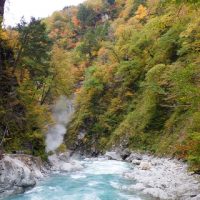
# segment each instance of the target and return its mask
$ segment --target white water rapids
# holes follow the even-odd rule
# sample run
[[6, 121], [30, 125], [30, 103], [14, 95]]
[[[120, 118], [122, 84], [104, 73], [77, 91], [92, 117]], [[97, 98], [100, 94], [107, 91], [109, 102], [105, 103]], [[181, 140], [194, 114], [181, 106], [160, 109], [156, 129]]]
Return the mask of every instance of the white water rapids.
[[[79, 160], [68, 156], [69, 154], [67, 153], [56, 156], [55, 154], [50, 157], [50, 161], [53, 166], [46, 177], [45, 175], [41, 180], [37, 180], [37, 184], [33, 189], [29, 190], [22, 194], [7, 198], [6, 200], [151, 200], [155, 199], [176, 200], [200, 200], [200, 183], [194, 176], [187, 172], [186, 165], [176, 160], [172, 160], [165, 158], [158, 158], [146, 155], [140, 155], [133, 153], [127, 158], [128, 162], [113, 160], [109, 160], [107, 156], [96, 158], [87, 158]], [[9, 158], [5, 160], [5, 164], [10, 167], [4, 171], [5, 179], [6, 182], [6, 174], [9, 180], [16, 177], [17, 183], [13, 182], [15, 186], [30, 184], [34, 177], [36, 178], [38, 173], [37, 167], [35, 168], [31, 167], [15, 158], [11, 160]], [[137, 165], [131, 163], [136, 163], [135, 156], [140, 159], [136, 161], [141, 163]], [[112, 155], [115, 153], [112, 152], [106, 155]], [[17, 173], [21, 171], [21, 175]]]
[[[41, 170], [41, 166], [32, 166], [26, 165], [30, 158], [25, 159], [26, 162], [21, 161], [20, 158], [15, 157], [11, 158], [8, 156], [4, 158], [4, 166], [6, 170], [2, 171], [1, 179], [10, 182], [11, 179], [14, 185], [11, 189], [15, 190], [14, 187], [19, 186], [15, 179], [23, 186], [36, 180], [37, 184], [33, 189], [27, 191], [23, 194], [12, 196], [5, 200], [151, 200], [155, 199], [178, 200], [200, 200], [200, 184], [191, 174], [187, 172], [187, 165], [179, 161], [166, 158], [158, 158], [148, 155], [144, 155], [132, 152], [126, 159], [127, 162], [123, 162], [119, 154], [115, 152], [108, 152], [104, 157], [79, 159], [78, 157], [74, 158], [70, 157], [70, 153], [68, 152], [58, 155], [54, 154], [49, 157], [51, 168], [47, 177], [43, 176], [44, 170]], [[67, 126], [74, 112], [73, 100], [68, 99], [62, 95], [56, 103], [52, 110], [52, 115], [56, 123], [49, 127], [46, 137], [46, 152], [54, 152], [63, 142], [64, 136], [67, 131]], [[42, 177], [42, 181], [37, 179]], [[115, 160], [109, 160], [110, 158]]]
[[135, 191], [121, 190], [122, 186], [127, 188], [135, 182], [124, 178], [122, 173], [129, 172], [131, 168], [129, 164], [124, 162], [104, 159], [86, 159], [78, 162], [78, 166], [83, 166], [78, 171], [72, 172], [65, 172], [59, 173], [55, 171], [51, 176], [42, 181], [34, 188], [30, 190], [23, 194], [13, 197], [6, 199], [7, 200], [141, 200], [148, 199]]

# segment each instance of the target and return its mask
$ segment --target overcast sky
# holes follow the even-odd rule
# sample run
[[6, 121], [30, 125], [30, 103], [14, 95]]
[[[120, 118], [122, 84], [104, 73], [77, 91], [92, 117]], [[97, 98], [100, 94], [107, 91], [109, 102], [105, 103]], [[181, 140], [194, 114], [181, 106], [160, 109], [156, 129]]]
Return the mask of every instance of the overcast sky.
[[49, 16], [50, 15], [56, 10], [60, 10], [66, 6], [73, 5], [78, 5], [78, 4], [83, 2], [85, 0], [8, 0], [6, 1], [5, 16], [5, 22], [4, 22], [6, 26], [11, 25], [11, 26], [15, 25], [19, 22], [20, 22], [21, 17], [24, 16], [26, 20], [29, 20], [31, 16], [33, 16], [37, 18], [40, 17], [40, 18]]

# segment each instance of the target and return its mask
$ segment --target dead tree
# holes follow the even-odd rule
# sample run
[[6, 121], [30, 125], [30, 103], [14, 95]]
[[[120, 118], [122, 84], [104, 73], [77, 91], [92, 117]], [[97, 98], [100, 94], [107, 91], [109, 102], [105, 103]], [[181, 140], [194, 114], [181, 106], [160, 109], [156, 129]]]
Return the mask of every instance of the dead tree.
[[0, 142], [0, 160], [2, 160], [4, 156], [3, 145], [4, 139], [6, 135], [8, 132], [7, 126], [6, 128], [2, 134], [2, 138]]
[[3, 18], [4, 13], [4, 9], [5, 1], [7, 0], [0, 0], [0, 17]]

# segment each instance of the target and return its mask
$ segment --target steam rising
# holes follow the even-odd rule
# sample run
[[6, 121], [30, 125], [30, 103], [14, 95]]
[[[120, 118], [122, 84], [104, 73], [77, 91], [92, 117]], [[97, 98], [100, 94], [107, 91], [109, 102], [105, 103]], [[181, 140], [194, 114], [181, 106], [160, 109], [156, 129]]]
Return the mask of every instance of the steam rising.
[[66, 127], [69, 122], [70, 122], [73, 112], [74, 114], [73, 100], [67, 99], [66, 97], [62, 96], [61, 96], [53, 108], [52, 114], [55, 121], [55, 124], [49, 127], [49, 129], [46, 136], [46, 152], [53, 151], [54, 151], [62, 144], [64, 137], [65, 134], [67, 130]]

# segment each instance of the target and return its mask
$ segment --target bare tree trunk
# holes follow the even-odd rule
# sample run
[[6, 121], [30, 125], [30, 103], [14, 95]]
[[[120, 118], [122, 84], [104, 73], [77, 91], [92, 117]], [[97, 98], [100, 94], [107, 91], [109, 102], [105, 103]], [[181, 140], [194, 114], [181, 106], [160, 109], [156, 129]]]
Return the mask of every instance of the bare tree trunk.
[[4, 18], [3, 17], [4, 13], [4, 9], [5, 1], [7, 0], [0, 0], [0, 17]]
[[[0, 31], [2, 29], [1, 25], [3, 20], [4, 11], [4, 7], [5, 3], [6, 0], [0, 0]], [[0, 52], [1, 50], [0, 55], [0, 78], [1, 80], [1, 76], [3, 71], [3, 55], [1, 47], [1, 42], [0, 45]]]

